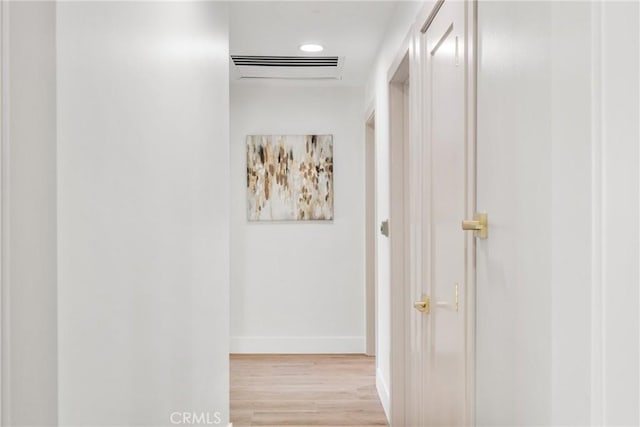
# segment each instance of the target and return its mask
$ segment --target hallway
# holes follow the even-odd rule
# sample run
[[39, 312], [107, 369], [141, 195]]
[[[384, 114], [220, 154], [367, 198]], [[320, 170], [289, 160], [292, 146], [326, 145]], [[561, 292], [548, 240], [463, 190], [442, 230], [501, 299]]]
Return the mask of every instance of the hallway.
[[231, 420], [234, 427], [252, 426], [387, 426], [386, 418], [376, 392], [375, 383], [375, 358], [362, 355], [245, 355], [230, 356], [231, 378], [231, 390], [230, 394]]
[[211, 1], [34, 1], [2, 0], [0, 12], [0, 427], [273, 426], [288, 427], [640, 426], [640, 1], [321, 0]]

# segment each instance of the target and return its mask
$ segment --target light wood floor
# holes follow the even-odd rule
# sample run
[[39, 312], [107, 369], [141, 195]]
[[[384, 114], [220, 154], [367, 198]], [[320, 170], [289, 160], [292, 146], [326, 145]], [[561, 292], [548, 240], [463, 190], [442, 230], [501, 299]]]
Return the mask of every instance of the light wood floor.
[[249, 426], [388, 426], [387, 421], [375, 389], [375, 359], [362, 355], [232, 355], [230, 359], [231, 376], [231, 417], [234, 427]]

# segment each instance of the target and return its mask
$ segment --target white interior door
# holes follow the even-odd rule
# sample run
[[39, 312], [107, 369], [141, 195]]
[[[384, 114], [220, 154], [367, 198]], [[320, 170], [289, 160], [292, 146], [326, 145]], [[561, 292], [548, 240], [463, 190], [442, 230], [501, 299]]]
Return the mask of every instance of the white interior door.
[[467, 424], [467, 367], [466, 330], [467, 260], [467, 250], [469, 239], [461, 229], [461, 222], [465, 217], [469, 198], [468, 173], [469, 138], [467, 114], [467, 64], [465, 52], [466, 32], [466, 3], [458, 1], [445, 1], [425, 31], [422, 42], [425, 79], [425, 97], [427, 159], [426, 188], [426, 239], [425, 292], [431, 296], [431, 314], [424, 319], [428, 323], [426, 340], [425, 411], [424, 418], [426, 425], [458, 426]]

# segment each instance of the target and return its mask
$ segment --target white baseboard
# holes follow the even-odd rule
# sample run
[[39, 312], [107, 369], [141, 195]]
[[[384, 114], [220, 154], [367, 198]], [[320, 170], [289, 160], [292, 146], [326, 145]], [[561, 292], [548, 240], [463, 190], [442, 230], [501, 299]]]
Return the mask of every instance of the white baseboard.
[[230, 353], [269, 354], [342, 354], [346, 353], [359, 354], [364, 354], [365, 350], [365, 338], [356, 336], [339, 336], [335, 337], [231, 337], [230, 348]]
[[378, 369], [376, 369], [376, 388], [382, 405], [386, 416], [389, 423], [390, 423], [390, 400], [389, 389], [383, 378], [381, 371]]

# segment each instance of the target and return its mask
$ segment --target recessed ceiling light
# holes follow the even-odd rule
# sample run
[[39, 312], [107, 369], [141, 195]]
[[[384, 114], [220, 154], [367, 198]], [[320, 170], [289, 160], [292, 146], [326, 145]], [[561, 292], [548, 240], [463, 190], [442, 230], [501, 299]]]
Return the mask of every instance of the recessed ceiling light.
[[299, 46], [299, 49], [304, 52], [320, 52], [324, 50], [324, 46], [317, 44], [303, 44]]

